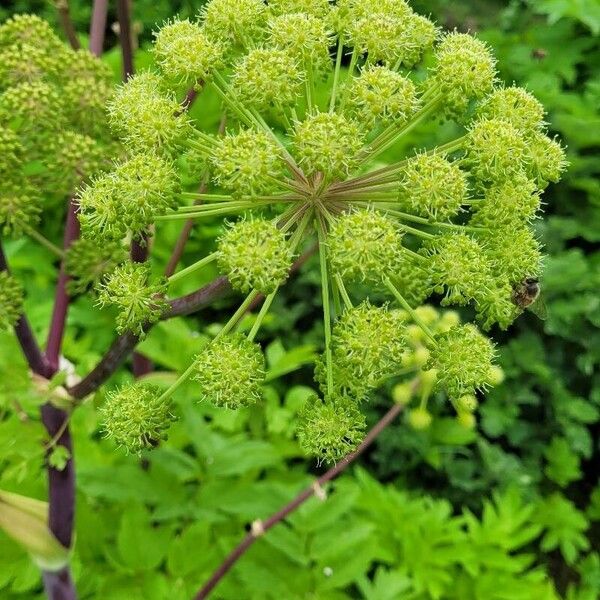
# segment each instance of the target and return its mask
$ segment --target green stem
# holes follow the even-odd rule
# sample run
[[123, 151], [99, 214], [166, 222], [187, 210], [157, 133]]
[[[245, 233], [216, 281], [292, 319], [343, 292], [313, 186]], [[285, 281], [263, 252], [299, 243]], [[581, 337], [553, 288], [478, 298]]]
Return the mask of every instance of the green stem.
[[215, 252], [174, 274], [168, 278], [168, 282], [172, 284], [190, 274], [199, 270], [205, 266], [217, 259], [218, 253]]
[[329, 285], [327, 267], [325, 233], [324, 227], [321, 221], [317, 218], [316, 226], [318, 234], [321, 280], [324, 324], [326, 365], [327, 379], [327, 389], [330, 396], [333, 392], [333, 372], [331, 342], [331, 311], [329, 291]]
[[257, 334], [261, 326], [263, 321], [266, 316], [271, 305], [273, 300], [278, 292], [279, 285], [273, 292], [266, 297], [264, 301], [260, 311], [250, 331], [247, 336], [250, 341], [254, 341], [255, 337]]
[[385, 278], [384, 283], [400, 304], [410, 315], [413, 321], [418, 325], [433, 344], [437, 344], [437, 343], [433, 334], [427, 325], [421, 319], [416, 312], [404, 298], [390, 280], [389, 278]]
[[333, 113], [335, 109], [335, 105], [340, 73], [341, 67], [341, 63], [343, 52], [343, 44], [341, 34], [338, 38], [338, 42], [337, 49], [333, 82], [331, 95], [329, 108], [329, 112]]
[[62, 249], [55, 245], [40, 233], [32, 227], [24, 222], [18, 221], [18, 226], [22, 228], [30, 237], [34, 239], [51, 252], [59, 258], [63, 259], [65, 255], [64, 251]]
[[184, 220], [223, 215], [239, 212], [248, 209], [254, 208], [258, 205], [253, 203], [249, 203], [245, 206], [242, 206], [216, 208], [212, 210], [198, 211], [180, 211], [155, 217], [155, 221], [161, 221]]
[[[356, 45], [353, 49], [348, 69], [348, 73], [347, 80], [350, 80], [353, 76], [354, 71], [358, 60], [358, 51]], [[342, 112], [345, 106], [347, 100], [349, 85], [346, 86], [342, 94], [340, 105], [340, 112]]]
[[345, 287], [343, 280], [340, 274], [335, 274], [335, 279], [337, 283], [338, 287], [345, 305], [348, 310], [354, 307]]

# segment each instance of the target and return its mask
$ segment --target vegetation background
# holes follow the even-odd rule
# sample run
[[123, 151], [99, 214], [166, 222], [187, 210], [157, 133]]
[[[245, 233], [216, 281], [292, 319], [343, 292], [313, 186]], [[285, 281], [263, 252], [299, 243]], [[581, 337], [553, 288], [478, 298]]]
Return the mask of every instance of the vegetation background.
[[[361, 462], [330, 486], [327, 502], [313, 499], [253, 546], [215, 591], [215, 599], [254, 598], [516, 600], [544, 599], [592, 600], [600, 598], [600, 250], [600, 1], [592, 0], [463, 1], [415, 0], [414, 7], [447, 27], [475, 31], [495, 48], [502, 79], [528, 87], [546, 106], [551, 127], [567, 144], [571, 167], [561, 182], [546, 193], [547, 217], [538, 227], [548, 253], [542, 285], [549, 316], [545, 322], [527, 314], [499, 341], [500, 360], [507, 378], [481, 405], [477, 431], [458, 428], [441, 401], [431, 429], [415, 432], [401, 419], [388, 428]], [[315, 302], [316, 272], [308, 268], [280, 293], [262, 334], [271, 374], [290, 373], [266, 388], [264, 407], [229, 412], [205, 406], [190, 408], [191, 386], [178, 395], [181, 417], [166, 443], [143, 459], [124, 455], [102, 436], [94, 406], [102, 402], [101, 394], [75, 413], [73, 427], [77, 451], [78, 499], [74, 569], [81, 598], [188, 600], [256, 518], [265, 517], [293, 497], [320, 469], [303, 457], [294, 439], [295, 417], [313, 385], [310, 364], [319, 332], [304, 328]], [[0, 335], [0, 487], [43, 498], [45, 493], [38, 415], [39, 398], [29, 391], [27, 368], [10, 333]], [[225, 321], [232, 305], [226, 300], [197, 317], [160, 323], [141, 346], [160, 372], [182, 369], [190, 355], [202, 346], [212, 324]], [[56, 272], [43, 250], [27, 240], [6, 244], [12, 266], [27, 287], [26, 309], [36, 331], [43, 336], [51, 308]], [[63, 353], [85, 369], [95, 363], [112, 338], [113, 319], [83, 298], [73, 304]], [[43, 597], [39, 572], [20, 549], [0, 534], [0, 597], [11, 600]], [[177, 13], [191, 17], [200, 5], [190, 0], [134, 0], [133, 7], [139, 46], [135, 61], [139, 69], [151, 62], [146, 50], [154, 25]], [[1, 3], [0, 21], [17, 12], [34, 12], [59, 27], [52, 2], [21, 0]], [[186, 252], [192, 257], [210, 247], [219, 231], [217, 224], [198, 225]], [[71, 13], [77, 29], [85, 38], [91, 2], [71, 0]], [[64, 218], [60, 206], [42, 225], [45, 236], [58, 241]], [[158, 260], [166, 260], [179, 230], [174, 225], [152, 250]], [[104, 59], [113, 66], [117, 82], [120, 69], [115, 29], [110, 29]], [[370, 421], [375, 422], [392, 400], [384, 393], [370, 404]], [[210, 124], [218, 119], [218, 107], [194, 106], [195, 115]], [[18, 398], [22, 411], [6, 410]], [[129, 377], [125, 368], [115, 378], [115, 383]]]

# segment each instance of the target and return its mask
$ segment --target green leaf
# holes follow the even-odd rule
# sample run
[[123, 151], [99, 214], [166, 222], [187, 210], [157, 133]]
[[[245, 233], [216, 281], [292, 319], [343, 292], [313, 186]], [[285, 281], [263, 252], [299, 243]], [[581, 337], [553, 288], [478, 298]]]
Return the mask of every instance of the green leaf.
[[564, 487], [582, 476], [579, 457], [572, 451], [567, 441], [563, 438], [554, 437], [544, 453], [547, 463], [545, 470], [545, 474], [553, 481], [562, 487]]

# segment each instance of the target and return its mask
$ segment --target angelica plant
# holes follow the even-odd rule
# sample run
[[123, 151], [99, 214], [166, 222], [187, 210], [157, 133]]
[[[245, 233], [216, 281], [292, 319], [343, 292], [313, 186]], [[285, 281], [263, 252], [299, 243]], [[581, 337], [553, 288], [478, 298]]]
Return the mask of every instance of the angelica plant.
[[[232, 408], [258, 403], [265, 370], [255, 338], [278, 290], [285, 284], [292, 261], [313, 238], [318, 246], [324, 338], [315, 373], [321, 393], [302, 412], [298, 436], [301, 446], [321, 459], [337, 460], [359, 445], [365, 425], [360, 405], [391, 376], [418, 377], [422, 403], [410, 412], [410, 422], [419, 429], [430, 425], [426, 399], [435, 391], [446, 393], [462, 424], [473, 427], [478, 397], [498, 380], [493, 342], [473, 323], [450, 322], [421, 306], [431, 295], [445, 306], [471, 306], [481, 329], [508, 328], [523, 310], [513, 299], [522, 280], [540, 275], [542, 254], [531, 225], [539, 215], [543, 188], [559, 179], [566, 165], [563, 147], [547, 135], [544, 108], [528, 91], [499, 82], [492, 50], [472, 34], [441, 31], [433, 21], [415, 13], [405, 0], [279, 0], [266, 4], [259, 0], [210, 0], [194, 20], [171, 20], [156, 31], [153, 52], [157, 67], [130, 78], [108, 102], [109, 119], [126, 150], [127, 158], [89, 183], [78, 195], [84, 236], [116, 242], [129, 236], [143, 240], [160, 233], [164, 221], [226, 218], [216, 251], [170, 276], [165, 285], [123, 265], [103, 282], [101, 302], [120, 306], [118, 329], [141, 333], [159, 318], [171, 284], [214, 262], [236, 291], [246, 295], [238, 310], [169, 389], [140, 393], [140, 403], [163, 407], [185, 380], [195, 380], [197, 400]], [[147, 410], [149, 435], [141, 437], [138, 420], [129, 429], [118, 413], [120, 402], [127, 411], [135, 394], [123, 391], [108, 398], [106, 431], [132, 452], [152, 446], [163, 433]], [[177, 101], [185, 85], [220, 99], [227, 122], [225, 134], [203, 130]], [[455, 137], [436, 146], [417, 141], [425, 124], [442, 120], [455, 121]], [[209, 182], [201, 192], [183, 190], [174, 161], [185, 156], [185, 181]], [[248, 334], [235, 332], [241, 316], [262, 298], [262, 305]], [[388, 296], [386, 304], [376, 305], [364, 289]]]

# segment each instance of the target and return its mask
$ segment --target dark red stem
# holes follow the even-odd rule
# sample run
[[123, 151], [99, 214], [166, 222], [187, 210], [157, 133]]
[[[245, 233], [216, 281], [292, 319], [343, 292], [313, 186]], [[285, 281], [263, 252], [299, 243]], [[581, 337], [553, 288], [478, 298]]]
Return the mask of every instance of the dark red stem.
[[71, 579], [70, 572], [67, 568], [61, 570], [56, 572], [43, 572], [43, 577], [44, 587], [49, 598], [53, 600], [75, 600], [77, 598], [74, 585]]
[[96, 56], [102, 55], [104, 42], [108, 8], [108, 0], [94, 0], [90, 26], [90, 33], [89, 48], [90, 52]]
[[359, 447], [301, 492], [291, 501], [264, 521], [258, 522], [259, 527], [252, 529], [225, 559], [194, 597], [194, 600], [202, 600], [207, 597], [219, 582], [255, 541], [271, 528], [295, 510], [309, 498], [319, 491], [323, 485], [336, 477], [364, 452], [384, 429], [391, 423], [402, 410], [402, 405], [394, 404], [382, 418], [369, 432]]
[[64, 32], [71, 46], [74, 50], [79, 50], [81, 46], [74, 27], [71, 17], [69, 4], [68, 0], [59, 0], [57, 3], [57, 8], [60, 22]]
[[[69, 303], [69, 295], [67, 291], [67, 284], [69, 277], [66, 271], [65, 259], [62, 260], [55, 295], [55, 299], [47, 344], [46, 356], [54, 371], [58, 370], [59, 364], [60, 352], [65, 329], [66, 319]], [[79, 237], [80, 228], [77, 216], [77, 207], [74, 199], [70, 199], [68, 207], [63, 240], [63, 249], [68, 249], [72, 243]]]
[[133, 48], [131, 30], [130, 5], [130, 0], [117, 0], [117, 15], [119, 26], [119, 34], [123, 64], [123, 80], [125, 81], [134, 74], [133, 52]]

